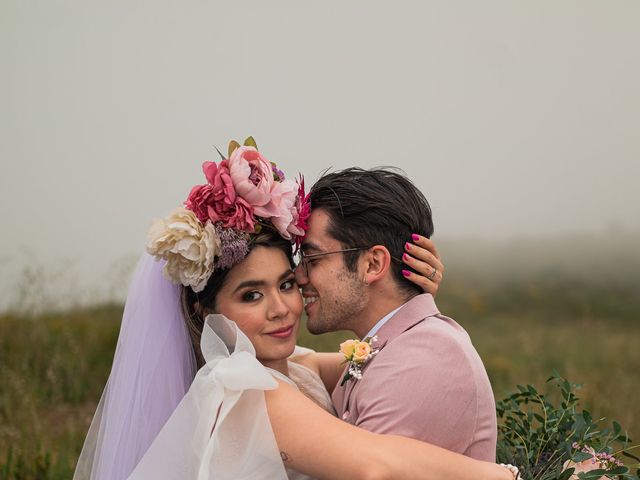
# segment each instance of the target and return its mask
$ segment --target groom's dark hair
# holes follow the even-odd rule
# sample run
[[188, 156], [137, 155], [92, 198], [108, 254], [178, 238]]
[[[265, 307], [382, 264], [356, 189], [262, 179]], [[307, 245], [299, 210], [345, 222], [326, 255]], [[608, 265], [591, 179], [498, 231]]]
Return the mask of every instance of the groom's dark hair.
[[[434, 231], [431, 209], [427, 200], [420, 191], [400, 170], [386, 167], [367, 170], [356, 167], [325, 174], [312, 186], [310, 193], [311, 209], [323, 209], [329, 216], [328, 234], [341, 243], [344, 248], [384, 245], [392, 255], [391, 270], [394, 278], [402, 291], [410, 295], [422, 293], [422, 289], [405, 278], [400, 271], [411, 268], [401, 262], [405, 243], [411, 241], [411, 234], [416, 233], [430, 238]], [[355, 271], [358, 259], [362, 251], [343, 253], [346, 267], [349, 271]]]

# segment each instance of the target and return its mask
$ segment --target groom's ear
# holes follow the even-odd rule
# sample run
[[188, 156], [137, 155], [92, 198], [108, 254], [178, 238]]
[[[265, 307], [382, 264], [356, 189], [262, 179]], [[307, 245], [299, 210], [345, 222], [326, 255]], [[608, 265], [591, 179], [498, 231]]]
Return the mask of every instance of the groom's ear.
[[371, 284], [384, 278], [390, 270], [390, 265], [392, 257], [390, 253], [386, 247], [381, 245], [375, 245], [366, 251], [364, 255], [364, 274], [363, 281], [367, 284]]

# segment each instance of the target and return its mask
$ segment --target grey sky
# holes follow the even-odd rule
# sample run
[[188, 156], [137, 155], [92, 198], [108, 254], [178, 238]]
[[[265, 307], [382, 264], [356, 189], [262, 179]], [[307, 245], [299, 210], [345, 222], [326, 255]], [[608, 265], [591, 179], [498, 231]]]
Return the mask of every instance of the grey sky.
[[202, 181], [200, 162], [218, 157], [211, 145], [225, 146], [229, 139], [254, 134], [263, 153], [287, 172], [302, 171], [311, 183], [323, 168], [388, 164], [402, 167], [428, 197], [434, 210], [437, 236], [501, 238], [532, 234], [603, 233], [613, 225], [633, 230], [640, 229], [640, 202], [636, 193], [640, 170], [640, 1], [450, 1], [382, 2], [366, 1], [172, 2], [160, 1], [0, 0], [0, 93], [2, 141], [0, 145], [0, 207], [4, 224], [0, 241], [1, 291], [5, 302], [15, 274], [26, 264], [60, 265], [70, 260], [82, 284], [93, 285], [114, 260], [141, 252], [150, 219], [163, 215], [185, 198], [191, 186]]

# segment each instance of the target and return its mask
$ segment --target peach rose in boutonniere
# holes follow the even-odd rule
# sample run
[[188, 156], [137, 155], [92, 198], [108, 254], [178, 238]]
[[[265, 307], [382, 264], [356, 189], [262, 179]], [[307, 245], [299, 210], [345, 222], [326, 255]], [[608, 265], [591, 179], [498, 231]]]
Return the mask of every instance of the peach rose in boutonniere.
[[375, 336], [369, 339], [369, 337], [362, 341], [358, 340], [347, 340], [340, 345], [340, 352], [344, 355], [346, 364], [348, 362], [348, 369], [344, 376], [340, 385], [344, 385], [344, 383], [352, 378], [358, 380], [362, 378], [362, 370], [366, 362], [379, 352], [372, 348], [372, 343], [378, 340]]
[[351, 339], [350, 339], [340, 344], [340, 353], [342, 353], [348, 360], [353, 355], [355, 350], [355, 346], [359, 343], [359, 341]]
[[353, 361], [357, 363], [362, 363], [367, 360], [371, 352], [371, 347], [369, 343], [365, 342], [359, 342], [354, 349], [353, 357]]

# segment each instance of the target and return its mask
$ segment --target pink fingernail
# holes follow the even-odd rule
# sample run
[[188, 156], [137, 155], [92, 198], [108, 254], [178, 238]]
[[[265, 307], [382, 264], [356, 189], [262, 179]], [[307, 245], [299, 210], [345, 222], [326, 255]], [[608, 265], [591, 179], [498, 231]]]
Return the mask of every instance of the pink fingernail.
[[405, 243], [405, 248], [406, 250], [410, 250], [411, 248], [411, 244], [408, 242]]
[[406, 261], [407, 261], [409, 257], [408, 256], [406, 253], [403, 253], [403, 260]]
[[402, 270], [402, 272], [403, 276], [407, 277], [411, 275], [411, 272], [407, 270]]
[[414, 242], [419, 240], [420, 238], [420, 236], [419, 235], [414, 233], [413, 235], [412, 233], [412, 238]]

